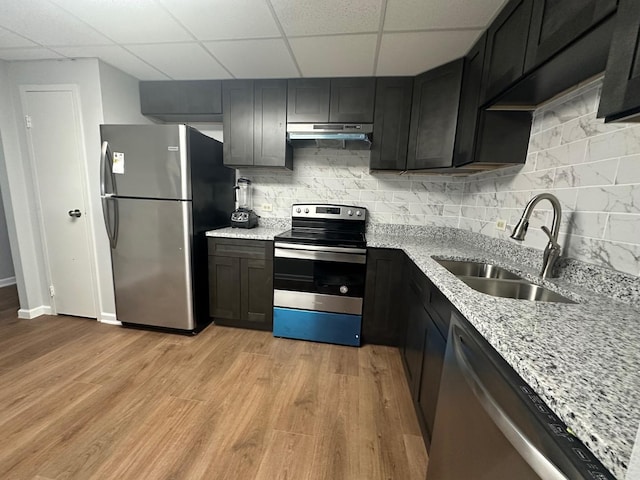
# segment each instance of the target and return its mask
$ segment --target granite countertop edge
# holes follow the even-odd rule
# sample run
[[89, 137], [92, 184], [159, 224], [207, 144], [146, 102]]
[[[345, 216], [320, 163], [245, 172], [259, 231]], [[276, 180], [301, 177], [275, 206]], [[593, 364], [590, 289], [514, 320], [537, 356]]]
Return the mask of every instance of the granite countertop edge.
[[[563, 281], [542, 281], [532, 269], [472, 245], [451, 238], [367, 233], [367, 247], [402, 249], [454, 306], [541, 397], [617, 478], [624, 479], [640, 419], [640, 377], [634, 373], [640, 371], [640, 329], [629, 327], [631, 322], [638, 322], [640, 311], [632, 306], [608, 297], [590, 292]], [[484, 261], [504, 267], [535, 283], [541, 284], [578, 302], [574, 304], [549, 303], [497, 298], [473, 290], [436, 262], [432, 257], [446, 259]], [[207, 232], [207, 236], [267, 240], [282, 232], [282, 228], [259, 227], [251, 230], [227, 228]]]

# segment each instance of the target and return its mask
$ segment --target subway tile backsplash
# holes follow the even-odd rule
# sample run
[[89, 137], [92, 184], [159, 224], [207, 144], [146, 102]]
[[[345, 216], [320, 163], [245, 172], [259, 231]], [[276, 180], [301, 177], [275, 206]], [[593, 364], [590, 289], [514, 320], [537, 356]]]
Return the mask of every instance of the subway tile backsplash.
[[[243, 169], [238, 174], [251, 178], [254, 183], [254, 206], [262, 217], [285, 218], [290, 217], [290, 205], [295, 202], [330, 202], [362, 205], [368, 208], [371, 223], [379, 223], [455, 227], [506, 240], [531, 196], [545, 191], [553, 193], [560, 199], [563, 209], [560, 239], [567, 257], [636, 275], [640, 275], [640, 124], [605, 124], [595, 117], [602, 83], [598, 81], [575, 90], [535, 110], [526, 164], [466, 177], [413, 174], [369, 174], [369, 152], [320, 149], [294, 149], [294, 171], [290, 172]], [[552, 221], [549, 203], [541, 202], [532, 219], [525, 245], [539, 249], [545, 248], [546, 237], [539, 227]], [[507, 220], [507, 231], [496, 229], [497, 219]], [[272, 211], [263, 211], [263, 204], [271, 204]]]

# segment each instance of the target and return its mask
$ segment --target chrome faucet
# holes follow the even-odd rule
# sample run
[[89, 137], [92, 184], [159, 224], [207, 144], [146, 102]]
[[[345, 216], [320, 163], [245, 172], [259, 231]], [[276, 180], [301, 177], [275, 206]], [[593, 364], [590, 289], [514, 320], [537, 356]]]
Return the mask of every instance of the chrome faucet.
[[532, 198], [528, 203], [525, 208], [521, 218], [515, 227], [510, 238], [520, 241], [524, 240], [528, 227], [531, 214], [536, 205], [542, 200], [546, 199], [553, 205], [553, 218], [551, 231], [545, 226], [541, 227], [542, 231], [548, 236], [549, 241], [545, 248], [543, 256], [543, 263], [540, 275], [543, 278], [554, 277], [554, 267], [561, 253], [561, 247], [557, 242], [561, 217], [561, 206], [559, 200], [554, 195], [547, 193], [541, 193]]

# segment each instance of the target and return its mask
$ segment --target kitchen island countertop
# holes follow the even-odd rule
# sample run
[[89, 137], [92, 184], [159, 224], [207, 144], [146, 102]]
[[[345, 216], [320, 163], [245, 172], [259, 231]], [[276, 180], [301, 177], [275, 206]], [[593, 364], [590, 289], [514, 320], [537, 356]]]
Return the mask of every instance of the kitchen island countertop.
[[[617, 478], [624, 479], [640, 419], [640, 311], [636, 307], [559, 280], [542, 282], [545, 286], [577, 302], [573, 304], [538, 302], [493, 297], [473, 290], [435, 261], [431, 257], [489, 262], [506, 268], [535, 283], [541, 283], [536, 271], [466, 242], [440, 235], [404, 236], [367, 233], [367, 247], [402, 249], [496, 350], [541, 397]], [[243, 230], [227, 228], [206, 233], [209, 236], [271, 240], [283, 229]]]

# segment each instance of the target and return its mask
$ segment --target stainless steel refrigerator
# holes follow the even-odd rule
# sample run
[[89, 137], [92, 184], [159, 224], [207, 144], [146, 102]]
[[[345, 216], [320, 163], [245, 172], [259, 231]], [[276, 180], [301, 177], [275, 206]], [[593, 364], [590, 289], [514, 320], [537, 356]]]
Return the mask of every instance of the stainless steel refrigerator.
[[101, 159], [101, 198], [105, 224], [110, 243], [117, 319], [127, 326], [169, 329], [184, 333], [195, 333], [208, 324], [207, 230], [229, 225], [230, 215], [234, 208], [235, 171], [222, 165], [222, 144], [185, 125], [101, 125], [102, 152]]

